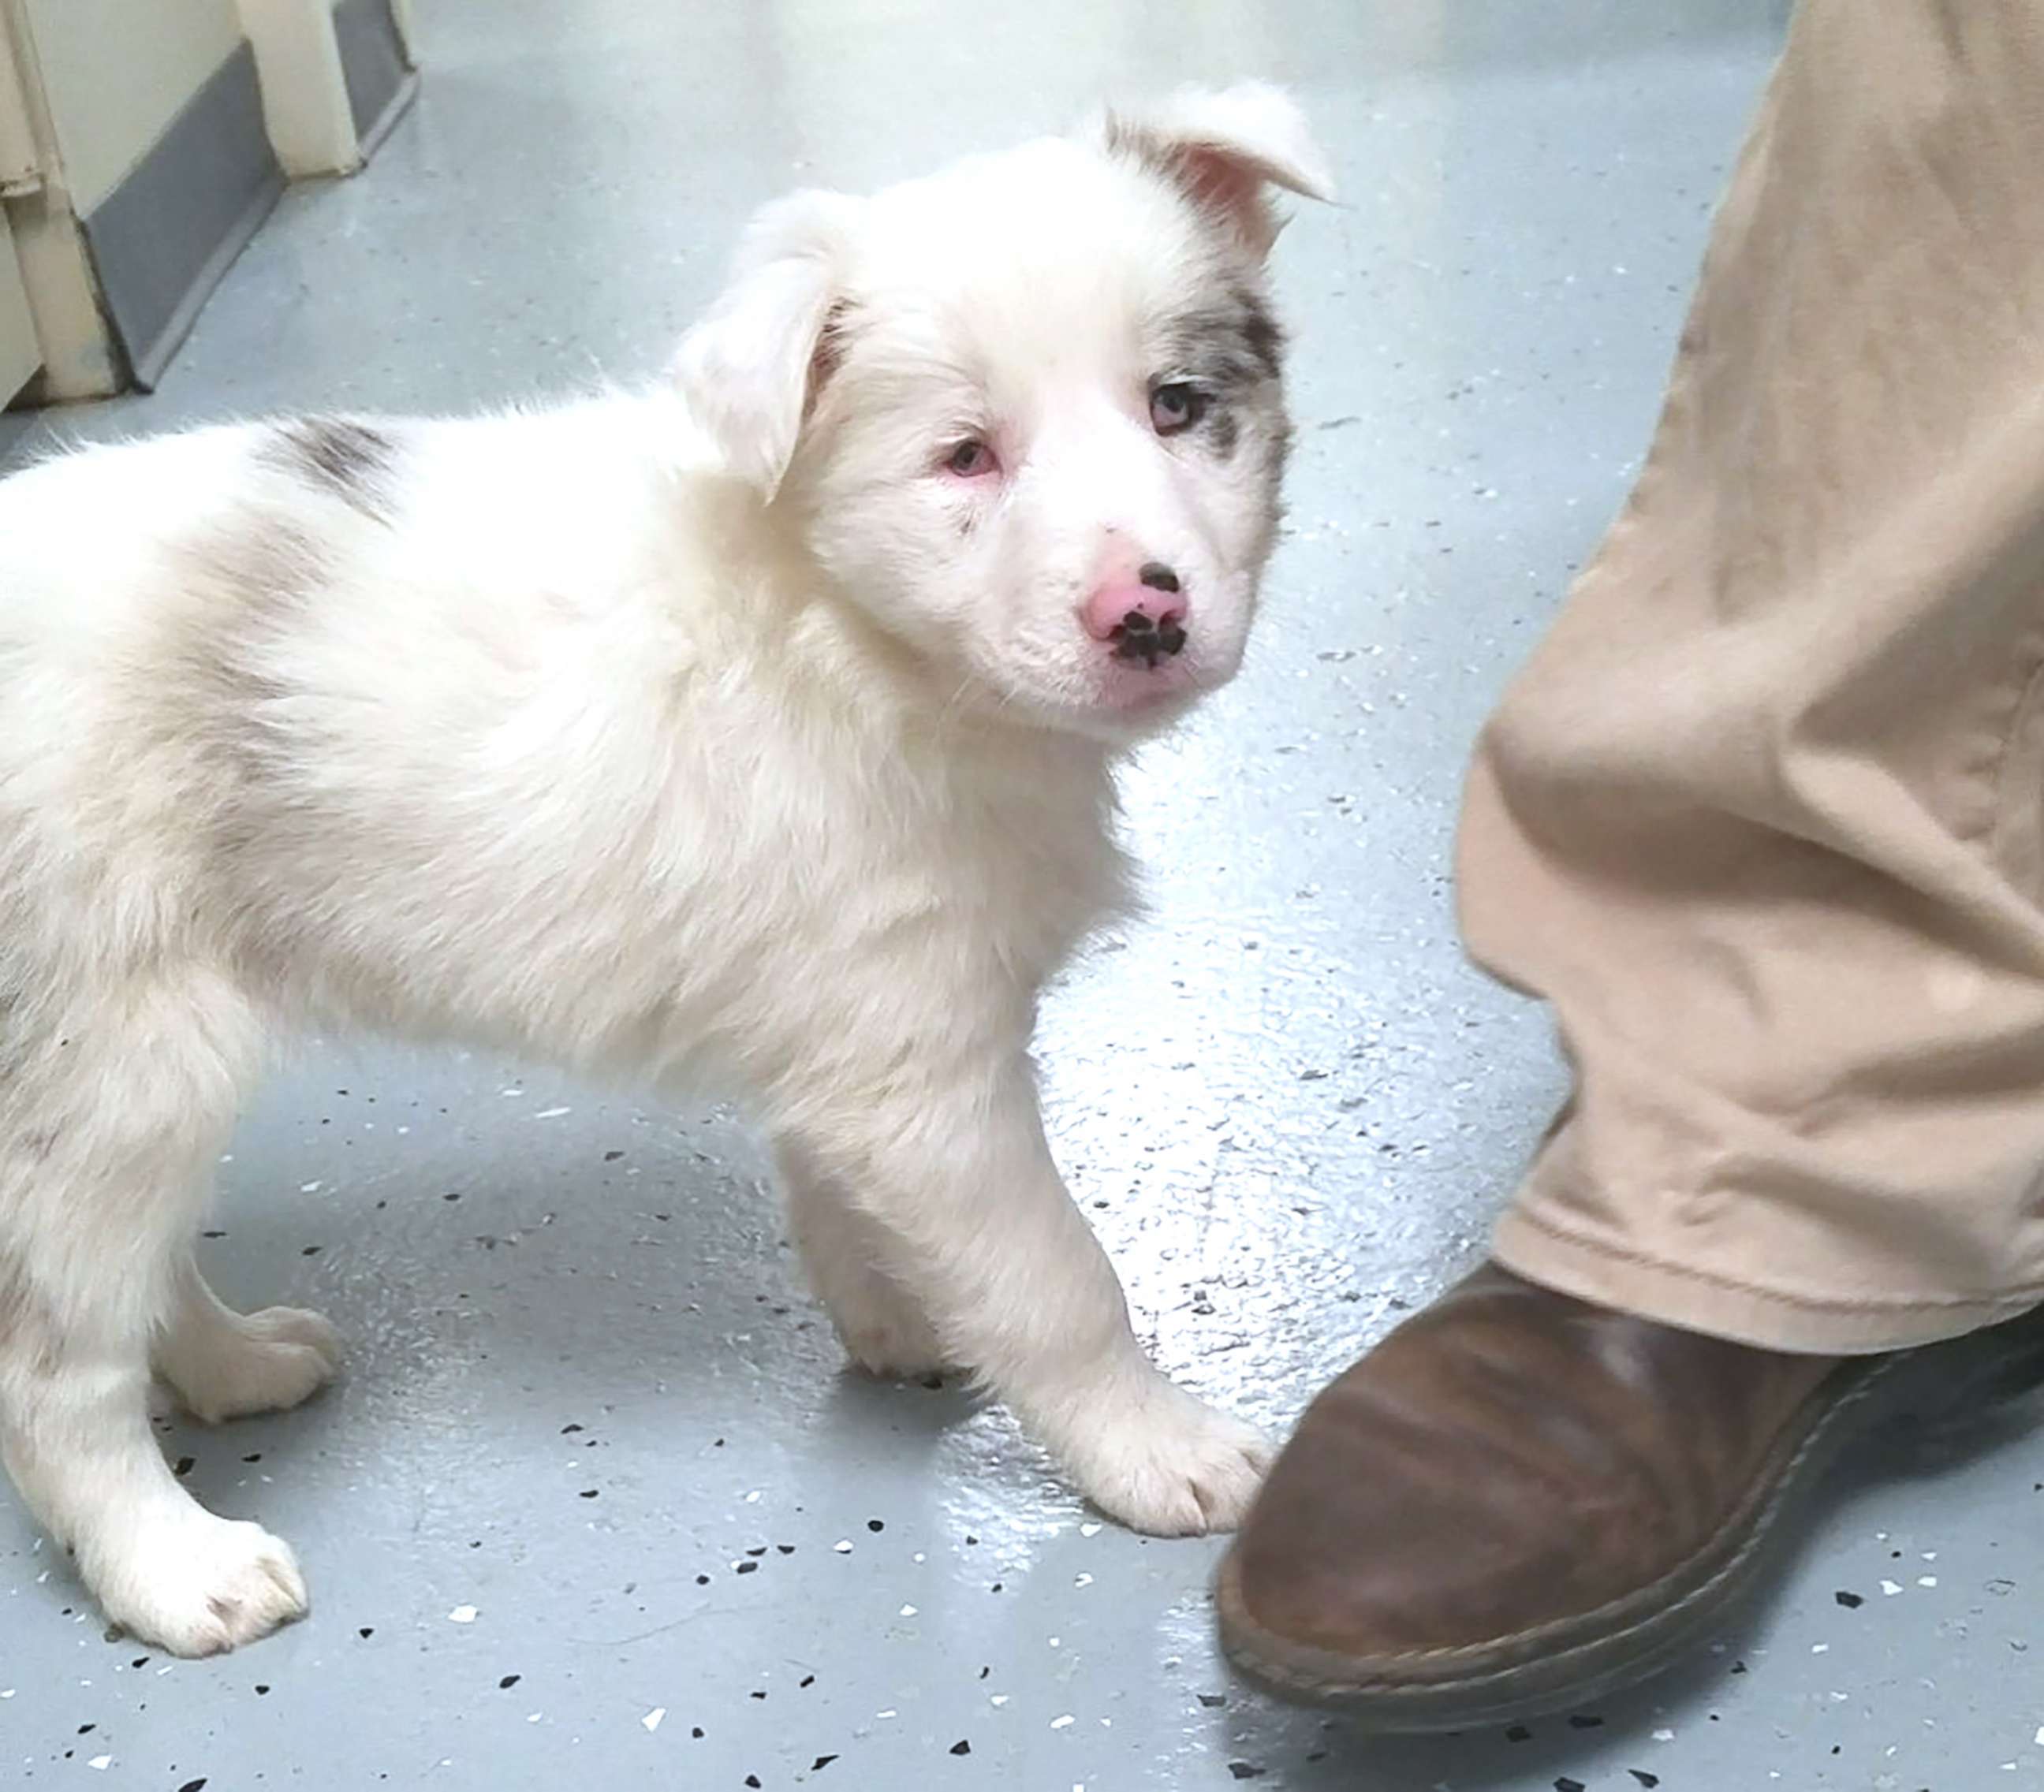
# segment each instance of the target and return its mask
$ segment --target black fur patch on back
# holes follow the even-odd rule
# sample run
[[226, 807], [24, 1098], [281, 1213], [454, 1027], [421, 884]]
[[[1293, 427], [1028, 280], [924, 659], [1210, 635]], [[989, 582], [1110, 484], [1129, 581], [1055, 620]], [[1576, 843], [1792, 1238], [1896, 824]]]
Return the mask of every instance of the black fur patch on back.
[[345, 501], [372, 520], [387, 520], [391, 506], [390, 477], [398, 452], [398, 443], [391, 434], [374, 425], [345, 418], [309, 417], [293, 420], [275, 425], [264, 447], [264, 457], [278, 467]]

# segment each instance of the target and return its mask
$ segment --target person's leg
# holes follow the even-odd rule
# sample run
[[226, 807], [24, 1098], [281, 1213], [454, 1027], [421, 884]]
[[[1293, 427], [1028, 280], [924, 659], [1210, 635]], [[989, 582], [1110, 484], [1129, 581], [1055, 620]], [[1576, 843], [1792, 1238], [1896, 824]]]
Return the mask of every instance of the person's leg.
[[1629, 508], [1485, 734], [1470, 780], [1460, 846], [1464, 934], [1479, 961], [1554, 1003], [1577, 1091], [1497, 1239], [1501, 1259], [1535, 1280], [1659, 1318], [1776, 1348], [1858, 1353], [1950, 1336], [2044, 1300], [2044, 9], [2034, 0], [1815, 0], [1806, 7], [1718, 226], [1656, 443]]
[[1855, 1424], [1923, 1394], [1924, 1378], [2028, 1370], [2043, 1341], [2044, 1253], [2044, 217], [2033, 192], [2044, 153], [2044, 9], [2039, 0], [1806, 0], [1718, 220], [1654, 448], [1630, 505], [1484, 737], [1470, 777], [1460, 848], [1464, 934], [1480, 962], [1554, 1006], [1577, 1082], [1481, 1272], [1339, 1378], [1306, 1416], [1223, 1572], [1223, 1636], [1238, 1664], [1278, 1690], [1336, 1699], [1387, 1727], [1447, 1727], [1553, 1706], [1648, 1671], [1694, 1637], [1762, 1568], [1787, 1508]]

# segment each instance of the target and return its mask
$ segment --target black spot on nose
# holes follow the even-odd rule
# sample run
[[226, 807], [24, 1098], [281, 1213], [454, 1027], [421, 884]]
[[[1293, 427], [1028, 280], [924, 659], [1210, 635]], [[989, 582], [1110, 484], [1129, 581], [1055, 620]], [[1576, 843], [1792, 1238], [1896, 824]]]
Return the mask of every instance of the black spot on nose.
[[1139, 571], [1139, 581], [1143, 586], [1170, 593], [1179, 593], [1181, 583], [1174, 570], [1162, 562], [1153, 561], [1143, 565]]
[[1179, 621], [1168, 617], [1159, 624], [1139, 609], [1132, 609], [1112, 632], [1116, 658], [1131, 662], [1139, 660], [1153, 670], [1162, 658], [1177, 655], [1185, 647], [1187, 636]]

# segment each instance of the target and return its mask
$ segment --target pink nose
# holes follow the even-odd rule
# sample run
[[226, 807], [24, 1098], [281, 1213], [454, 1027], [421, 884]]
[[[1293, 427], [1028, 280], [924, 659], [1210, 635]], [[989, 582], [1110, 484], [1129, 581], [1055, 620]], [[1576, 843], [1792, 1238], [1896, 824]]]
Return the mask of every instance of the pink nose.
[[1082, 608], [1082, 620], [1088, 634], [1097, 641], [1116, 643], [1118, 657], [1146, 659], [1153, 666], [1162, 655], [1177, 654], [1184, 647], [1189, 608], [1175, 573], [1157, 562], [1143, 566], [1136, 583], [1112, 581], [1093, 592]]
[[1135, 618], [1143, 619], [1135, 627], [1158, 627], [1168, 622], [1182, 624], [1189, 609], [1182, 598], [1135, 585], [1117, 585], [1102, 587], [1092, 594], [1083, 608], [1083, 621], [1088, 633], [1097, 641], [1114, 639]]

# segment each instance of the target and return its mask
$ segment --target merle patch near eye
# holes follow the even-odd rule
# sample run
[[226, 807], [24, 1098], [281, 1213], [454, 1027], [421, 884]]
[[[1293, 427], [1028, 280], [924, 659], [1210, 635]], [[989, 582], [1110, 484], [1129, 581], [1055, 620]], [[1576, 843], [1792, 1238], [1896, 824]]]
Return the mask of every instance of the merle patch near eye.
[[1246, 288], [1230, 290], [1225, 297], [1181, 313], [1172, 320], [1166, 339], [1174, 359], [1221, 395], [1277, 379], [1281, 372], [1283, 334], [1260, 296]]
[[1241, 313], [1239, 327], [1244, 345], [1270, 377], [1276, 378], [1281, 370], [1282, 331], [1262, 301], [1253, 294], [1240, 294]]

